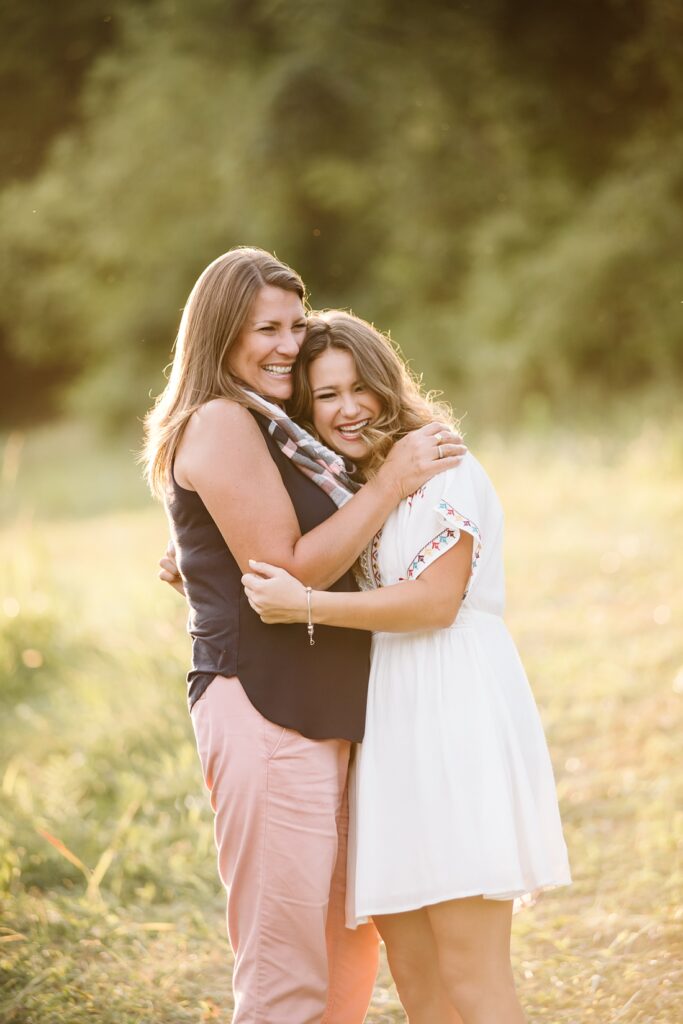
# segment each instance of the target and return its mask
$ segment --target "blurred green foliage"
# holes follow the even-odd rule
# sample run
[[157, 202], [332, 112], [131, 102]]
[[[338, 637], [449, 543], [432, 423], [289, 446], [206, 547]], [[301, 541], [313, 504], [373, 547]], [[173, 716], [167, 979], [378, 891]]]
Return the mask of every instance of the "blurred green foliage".
[[0, 213], [6, 236], [0, 259], [0, 415], [7, 424], [34, 419], [64, 400], [111, 422], [131, 420], [161, 388], [181, 307], [198, 272], [214, 256], [235, 244], [256, 244], [275, 251], [305, 276], [314, 305], [348, 305], [391, 331], [431, 384], [454, 396], [482, 390], [502, 414], [529, 395], [557, 403], [569, 394], [598, 397], [681, 380], [683, 370], [680, 252], [683, 246], [683, 8], [669, 0], [580, 0], [562, 5], [526, 0], [329, 2], [266, 0], [125, 0], [112, 7], [70, 0], [58, 12], [36, 0], [12, 0], [1, 13], [0, 79], [20, 103], [4, 126], [0, 152], [19, 154], [0, 177]]

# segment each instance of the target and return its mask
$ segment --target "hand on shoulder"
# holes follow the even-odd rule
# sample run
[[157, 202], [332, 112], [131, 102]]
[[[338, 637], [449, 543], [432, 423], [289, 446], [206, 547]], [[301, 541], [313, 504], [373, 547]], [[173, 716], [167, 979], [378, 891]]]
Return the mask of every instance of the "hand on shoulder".
[[380, 471], [391, 480], [399, 496], [399, 500], [413, 493], [433, 477], [457, 465], [467, 451], [460, 435], [453, 433], [447, 425], [437, 422], [432, 422], [410, 432], [394, 445]]

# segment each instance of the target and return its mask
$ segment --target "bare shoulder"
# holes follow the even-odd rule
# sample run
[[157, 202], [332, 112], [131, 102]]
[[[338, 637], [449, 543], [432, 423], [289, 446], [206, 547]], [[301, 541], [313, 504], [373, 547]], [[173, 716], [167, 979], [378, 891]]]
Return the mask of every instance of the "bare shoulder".
[[267, 451], [263, 437], [256, 422], [248, 409], [231, 400], [219, 398], [205, 403], [190, 416], [186, 426], [176, 454], [175, 466], [176, 478], [181, 485], [195, 489], [199, 479], [207, 474], [214, 476], [219, 465], [236, 470], [242, 460], [257, 458]]
[[229, 399], [218, 398], [205, 403], [190, 416], [183, 435], [182, 445], [184, 449], [195, 449], [200, 446], [202, 450], [216, 446], [221, 447], [232, 444], [239, 438], [240, 444], [263, 443], [262, 435], [253, 417], [247, 408]]
[[225, 398], [216, 398], [205, 403], [193, 413], [189, 420], [187, 429], [192, 429], [193, 433], [232, 430], [250, 430], [254, 427], [258, 431], [252, 415], [247, 408], [232, 400]]

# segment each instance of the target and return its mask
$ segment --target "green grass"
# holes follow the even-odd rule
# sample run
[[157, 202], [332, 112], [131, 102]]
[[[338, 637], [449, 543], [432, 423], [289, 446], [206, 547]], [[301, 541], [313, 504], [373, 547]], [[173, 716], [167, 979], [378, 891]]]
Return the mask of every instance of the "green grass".
[[[184, 675], [188, 649], [183, 602], [154, 578], [166, 535], [163, 513], [147, 500], [129, 455], [134, 443], [106, 446], [72, 426], [5, 444], [4, 487], [0, 508], [0, 1019], [8, 1024], [176, 1024], [230, 1019], [230, 956], [224, 933], [223, 898], [216, 876], [211, 825], [184, 700]], [[528, 1020], [561, 1023], [675, 1024], [683, 982], [680, 840], [683, 830], [680, 753], [683, 688], [683, 446], [679, 422], [644, 426], [620, 436], [469, 437], [496, 482], [507, 512], [508, 619], [532, 681], [549, 738], [575, 878], [574, 887], [546, 895], [514, 920], [514, 964]], [[405, 1020], [383, 965], [368, 1021], [399, 1022]]]

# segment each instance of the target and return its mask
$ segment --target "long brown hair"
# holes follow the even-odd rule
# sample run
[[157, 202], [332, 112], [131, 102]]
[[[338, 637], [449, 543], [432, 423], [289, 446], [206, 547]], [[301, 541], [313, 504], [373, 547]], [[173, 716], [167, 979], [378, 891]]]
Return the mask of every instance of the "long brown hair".
[[145, 466], [145, 476], [153, 494], [163, 498], [174, 456], [188, 419], [201, 405], [217, 397], [227, 398], [250, 408], [252, 403], [238, 382], [231, 375], [227, 365], [227, 357], [245, 324], [257, 294], [264, 286], [269, 285], [293, 292], [305, 302], [305, 287], [298, 274], [271, 254], [258, 248], [237, 247], [221, 255], [206, 267], [192, 289], [183, 312], [175, 345], [175, 352], [168, 384], [145, 419], [145, 444], [140, 458]]
[[305, 339], [294, 367], [293, 397], [287, 405], [290, 416], [313, 433], [313, 397], [308, 377], [309, 365], [330, 348], [347, 351], [353, 359], [360, 379], [380, 400], [382, 410], [377, 420], [362, 432], [371, 453], [361, 468], [366, 477], [373, 475], [395, 442], [410, 431], [436, 420], [455, 426], [452, 411], [446, 403], [436, 401], [433, 393], [424, 393], [419, 380], [405, 363], [389, 338], [367, 322], [349, 312], [338, 310], [327, 310], [309, 315]]

